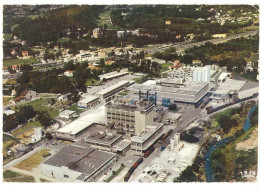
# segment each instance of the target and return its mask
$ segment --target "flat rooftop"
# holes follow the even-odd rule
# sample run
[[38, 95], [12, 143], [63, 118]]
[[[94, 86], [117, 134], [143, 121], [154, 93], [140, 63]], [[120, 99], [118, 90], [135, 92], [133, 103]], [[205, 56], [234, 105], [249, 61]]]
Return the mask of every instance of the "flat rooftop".
[[194, 95], [200, 91], [203, 88], [209, 84], [206, 82], [191, 82], [182, 88], [169, 87], [156, 85], [149, 85], [139, 84], [135, 84], [129, 89], [135, 90], [139, 90], [144, 91], [151, 90], [157, 92], [167, 92], [171, 93], [180, 94]]
[[131, 142], [129, 140], [123, 139], [125, 140], [122, 140], [115, 145], [114, 148], [115, 148], [120, 151], [124, 150], [127, 146], [131, 145]]
[[97, 150], [97, 149], [90, 147], [84, 147], [74, 146], [72, 145], [62, 150], [52, 157], [44, 162], [42, 163], [58, 167], [63, 167], [61, 166], [67, 167], [72, 170], [82, 173], [84, 175], [80, 175], [78, 179], [80, 180], [84, 180], [86, 178], [95, 171], [101, 167], [108, 161], [114, 157], [116, 156], [116, 154]]
[[220, 83], [218, 89], [225, 90], [229, 90], [240, 91], [242, 87], [246, 84], [246, 81], [238, 80], [231, 79], [227, 79], [224, 83]]
[[110, 145], [112, 144], [117, 140], [122, 137], [122, 135], [111, 133], [106, 132], [102, 131], [95, 131], [85, 138], [85, 141], [88, 142], [92, 142], [101, 144]]
[[77, 103], [86, 103], [86, 104], [98, 99], [100, 97], [98, 97], [94, 95], [84, 95], [82, 100], [81, 100]]
[[105, 106], [113, 108], [120, 110], [119, 109], [136, 110], [144, 110], [148, 108], [153, 105], [153, 102], [151, 102], [147, 100], [142, 100], [142, 101], [131, 99], [133, 100], [127, 99], [125, 99], [121, 102], [117, 102], [113, 104], [109, 104]]
[[179, 118], [183, 115], [180, 113], [167, 112], [165, 116], [164, 115], [164, 119], [174, 119], [174, 120]]
[[68, 116], [75, 113], [75, 111], [69, 110], [65, 110], [61, 112], [58, 114], [63, 115], [68, 115]]
[[145, 131], [141, 132], [139, 135], [135, 136], [134, 135], [131, 139], [131, 141], [136, 142], [142, 143], [147, 140], [150, 136], [162, 127], [163, 127], [164, 124], [160, 123], [153, 123], [153, 125], [150, 125], [146, 126]]
[[130, 73], [128, 72], [111, 72], [113, 73], [108, 73], [101, 75], [99, 75], [99, 77], [103, 77], [108, 79], [116, 77]]
[[259, 87], [259, 82], [253, 82], [247, 81], [249, 82], [246, 82], [240, 90], [241, 91], [249, 90], [250, 89]]
[[103, 95], [108, 93], [118, 88], [130, 83], [130, 82], [126, 80], [121, 80], [123, 81], [119, 81], [119, 82], [104, 89], [96, 93], [98, 95]]
[[65, 126], [60, 129], [57, 130], [57, 132], [60, 132], [70, 134], [76, 134], [88, 127], [89, 127], [95, 123], [93, 122], [85, 121], [77, 119], [78, 120], [76, 120]]

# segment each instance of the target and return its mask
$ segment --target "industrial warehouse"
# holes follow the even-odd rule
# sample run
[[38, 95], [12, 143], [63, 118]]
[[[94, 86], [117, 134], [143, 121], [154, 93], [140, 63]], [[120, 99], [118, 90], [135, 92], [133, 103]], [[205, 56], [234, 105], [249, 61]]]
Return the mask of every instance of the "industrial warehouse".
[[[135, 95], [132, 97], [138, 98], [139, 95], [151, 97], [157, 98], [157, 103], [159, 104], [163, 104], [165, 100], [169, 100], [169, 102], [174, 102], [189, 103], [194, 104], [198, 102], [203, 97], [206, 95], [210, 88], [208, 82], [191, 82], [189, 83], [184, 85], [184, 86], [176, 88], [177, 87], [169, 87], [157, 85], [134, 84], [133, 86], [129, 87], [129, 90]], [[170, 79], [169, 78], [168, 85], [169, 86], [173, 85]], [[164, 85], [165, 85], [166, 81], [163, 81]]]
[[52, 178], [56, 178], [60, 180], [66, 181], [83, 182], [92, 182], [96, 181], [104, 174], [111, 170], [116, 160], [116, 154], [111, 153], [97, 150], [97, 149], [90, 147], [69, 146], [58, 153], [46, 161], [42, 163], [41, 167], [42, 169], [42, 173], [47, 176]]

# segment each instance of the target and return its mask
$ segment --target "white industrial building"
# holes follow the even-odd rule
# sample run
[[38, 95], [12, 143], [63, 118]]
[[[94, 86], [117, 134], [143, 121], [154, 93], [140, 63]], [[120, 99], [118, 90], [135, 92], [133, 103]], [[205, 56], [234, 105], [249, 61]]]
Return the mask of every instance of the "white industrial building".
[[59, 115], [60, 118], [68, 119], [72, 117], [76, 114], [76, 112], [71, 110], [65, 110], [59, 113]]
[[[133, 94], [132, 98], [139, 98], [140, 94], [143, 96], [155, 96], [155, 93], [157, 93], [157, 105], [162, 104], [164, 99], [170, 99], [171, 102], [175, 102], [190, 103], [194, 104], [198, 102], [209, 90], [209, 83], [205, 82], [190, 82], [185, 84], [185, 85], [178, 88], [174, 87], [169, 87], [157, 85], [153, 85], [135, 84], [129, 88]], [[168, 84], [171, 85], [171, 83]]]
[[86, 144], [88, 144], [95, 148], [100, 150], [112, 152], [113, 148], [113, 146], [117, 143], [122, 139], [122, 135], [111, 133], [113, 132], [95, 131], [92, 133], [84, 139]]
[[194, 68], [193, 73], [193, 81], [196, 82], [207, 82], [209, 83], [210, 81], [211, 67], [212, 66], [208, 65], [204, 67], [198, 67]]
[[127, 75], [129, 75], [128, 68], [124, 68], [126, 69], [123, 69], [118, 72], [117, 71], [111, 72], [105, 74], [99, 75], [99, 77], [100, 81], [101, 81], [105, 80], [103, 79], [108, 80], [121, 77]]
[[111, 104], [107, 104], [106, 107], [106, 116], [105, 114], [106, 120], [106, 124], [114, 124], [114, 126], [117, 132], [120, 133], [131, 135], [137, 135], [143, 131], [145, 130], [146, 125], [152, 124], [154, 121], [156, 117], [156, 112], [154, 111], [154, 107], [155, 107], [153, 103], [149, 101], [133, 101], [132, 104], [117, 103]]
[[69, 140], [73, 141], [84, 132], [85, 132], [94, 126], [96, 124], [93, 122], [91, 122], [79, 120], [76, 120], [61, 128], [56, 131], [56, 137], [60, 139]]
[[143, 153], [151, 147], [154, 143], [163, 133], [163, 128], [164, 124], [162, 123], [153, 123], [152, 125], [148, 125], [146, 126], [144, 131], [140, 133], [136, 136], [131, 137], [131, 149], [134, 155], [143, 155]]
[[41, 170], [43, 174], [51, 178], [57, 179], [61, 181], [74, 182], [95, 182], [101, 177], [112, 169], [116, 161], [116, 154], [108, 152], [100, 151], [91, 147], [87, 147], [75, 146], [72, 145], [62, 150], [52, 157], [47, 160], [41, 164]]
[[101, 99], [105, 99], [106, 101], [107, 102], [108, 102], [115, 98], [115, 94], [119, 92], [125, 88], [133, 84], [135, 82], [131, 81], [123, 80], [117, 83], [106, 88], [96, 93], [96, 95], [98, 95]]
[[34, 135], [31, 136], [32, 141], [33, 143], [38, 141], [42, 139], [42, 128], [40, 127], [36, 127], [38, 128], [34, 128]]
[[100, 102], [99, 98], [98, 96], [90, 95], [86, 95], [82, 97], [84, 98], [78, 102], [78, 108], [83, 108], [88, 110], [89, 109], [99, 104]]

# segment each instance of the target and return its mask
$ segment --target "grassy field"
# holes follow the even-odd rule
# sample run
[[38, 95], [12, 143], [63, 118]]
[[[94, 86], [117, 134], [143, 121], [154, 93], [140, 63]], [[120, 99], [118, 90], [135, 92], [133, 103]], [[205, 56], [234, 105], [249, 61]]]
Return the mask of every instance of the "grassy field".
[[3, 172], [3, 181], [6, 182], [35, 182], [34, 178], [31, 176], [18, 173], [13, 171], [7, 170]]
[[67, 110], [71, 110], [74, 111], [78, 114], [82, 113], [84, 110], [85, 109], [79, 109], [77, 103], [67, 108]]
[[52, 98], [42, 98], [40, 99], [39, 99], [26, 103], [22, 105], [18, 105], [17, 107], [19, 108], [21, 106], [26, 106], [31, 105], [35, 111], [47, 111], [52, 118], [57, 117], [59, 113], [58, 110], [55, 110], [51, 108], [46, 106], [48, 101]]
[[34, 121], [32, 122], [31, 122], [27, 124], [23, 127], [21, 127], [18, 129], [12, 132], [13, 135], [15, 136], [19, 136], [23, 134], [25, 132], [33, 128], [37, 127], [41, 127], [41, 125], [39, 121]]
[[6, 157], [7, 157], [7, 151], [10, 147], [16, 143], [16, 142], [15, 138], [12, 137], [8, 135], [4, 134], [3, 135], [3, 156]]
[[164, 63], [160, 65], [162, 66], [161, 67], [162, 71], [165, 71], [169, 69], [167, 68], [173, 64], [170, 63]]
[[95, 85], [99, 82], [97, 80], [93, 79], [87, 79], [86, 85], [88, 86], [92, 86], [92, 84], [93, 86], [92, 81], [94, 81], [94, 85]]
[[12, 98], [13, 97], [3, 97], [3, 105], [7, 105]]
[[5, 41], [10, 40], [11, 40], [12, 34], [4, 34], [3, 38], [4, 38]]
[[33, 58], [28, 58], [30, 59], [11, 59], [3, 60], [3, 66], [8, 66], [20, 64], [33, 64], [38, 62], [37, 59]]
[[42, 156], [49, 153], [50, 152], [49, 149], [43, 149], [39, 151], [34, 154], [28, 158], [19, 163], [20, 164], [15, 165], [15, 167], [21, 169], [30, 171], [34, 168], [41, 164], [44, 160], [45, 158]]

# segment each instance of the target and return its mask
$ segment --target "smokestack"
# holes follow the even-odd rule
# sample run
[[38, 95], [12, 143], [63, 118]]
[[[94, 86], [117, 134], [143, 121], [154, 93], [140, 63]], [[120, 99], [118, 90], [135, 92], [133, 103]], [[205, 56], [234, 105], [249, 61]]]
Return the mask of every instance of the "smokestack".
[[174, 138], [173, 136], [170, 140], [170, 147], [171, 151], [173, 151], [175, 146], [175, 143]]
[[177, 146], [180, 140], [180, 133], [175, 133], [174, 136], [174, 142], [175, 146]]

